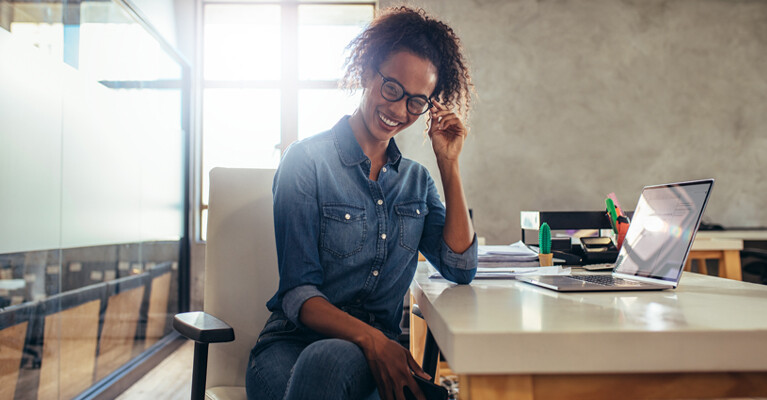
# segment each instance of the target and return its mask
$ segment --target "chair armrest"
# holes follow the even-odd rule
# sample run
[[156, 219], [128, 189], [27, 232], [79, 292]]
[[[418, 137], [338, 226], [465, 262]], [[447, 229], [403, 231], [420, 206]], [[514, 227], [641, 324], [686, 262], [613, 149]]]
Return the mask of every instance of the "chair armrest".
[[175, 315], [173, 323], [173, 327], [181, 334], [189, 339], [193, 340], [200, 343], [208, 343], [229, 342], [234, 340], [234, 330], [227, 324], [223, 321], [209, 314], [198, 311], [194, 312], [180, 313]]

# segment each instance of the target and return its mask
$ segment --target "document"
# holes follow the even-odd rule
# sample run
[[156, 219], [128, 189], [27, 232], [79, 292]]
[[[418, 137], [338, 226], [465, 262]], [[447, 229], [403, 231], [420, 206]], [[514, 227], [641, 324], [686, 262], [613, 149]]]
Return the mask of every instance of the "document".
[[479, 246], [479, 254], [484, 255], [497, 255], [520, 256], [537, 256], [537, 252], [531, 249], [521, 241], [519, 241], [509, 245], [483, 245]]
[[[521, 241], [508, 245], [489, 245], [479, 246], [478, 251], [478, 258], [480, 263], [504, 263], [537, 262], [538, 258], [538, 253], [530, 248]], [[517, 266], [525, 266], [523, 265], [514, 265]]]
[[[568, 275], [572, 272], [570, 267], [553, 266], [537, 267], [494, 267], [488, 268], [482, 267], [478, 267], [475, 279], [512, 279], [517, 276], [522, 275], [537, 275], [541, 276], [564, 275]], [[438, 271], [433, 271], [429, 278], [432, 279], [442, 278]]]

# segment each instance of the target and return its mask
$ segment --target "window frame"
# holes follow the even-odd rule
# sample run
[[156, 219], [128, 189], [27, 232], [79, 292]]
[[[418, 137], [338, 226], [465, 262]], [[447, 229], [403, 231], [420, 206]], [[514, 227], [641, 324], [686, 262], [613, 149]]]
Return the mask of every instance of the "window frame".
[[[200, 33], [197, 40], [198, 85], [196, 92], [198, 100], [196, 104], [198, 127], [198, 137], [196, 141], [195, 168], [195, 240], [203, 244], [206, 240], [203, 235], [208, 205], [204, 200], [203, 184], [204, 180], [204, 152], [203, 138], [205, 134], [202, 121], [204, 112], [203, 98], [205, 89], [235, 88], [240, 89], [280, 89], [280, 143], [275, 146], [281, 156], [290, 144], [298, 139], [299, 107], [299, 91], [306, 89], [339, 89], [340, 80], [299, 80], [299, 5], [347, 6], [371, 6], [373, 16], [378, 9], [378, 0], [362, 1], [342, 1], [287, 0], [281, 1], [237, 0], [201, 0], [200, 11], [197, 21]], [[275, 5], [280, 7], [281, 55], [281, 77], [276, 80], [206, 80], [204, 74], [205, 9], [209, 5]]]

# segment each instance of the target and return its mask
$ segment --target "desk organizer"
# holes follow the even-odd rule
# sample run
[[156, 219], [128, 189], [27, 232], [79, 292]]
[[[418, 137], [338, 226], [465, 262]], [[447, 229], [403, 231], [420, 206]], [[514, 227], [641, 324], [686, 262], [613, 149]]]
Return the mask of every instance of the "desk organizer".
[[[537, 232], [541, 224], [545, 222], [550, 226], [551, 230], [574, 230], [589, 229], [608, 230], [612, 229], [609, 219], [605, 211], [524, 211], [520, 212], [521, 235], [523, 243], [536, 245], [537, 243], [527, 243], [526, 231], [536, 231], [533, 237], [537, 238]], [[607, 254], [603, 252], [596, 254], [585, 254], [580, 246], [573, 246], [568, 238], [552, 238], [552, 250], [561, 250], [567, 253], [582, 257], [582, 264], [613, 262], [617, 256], [617, 251]], [[627, 212], [630, 219], [634, 212]]]

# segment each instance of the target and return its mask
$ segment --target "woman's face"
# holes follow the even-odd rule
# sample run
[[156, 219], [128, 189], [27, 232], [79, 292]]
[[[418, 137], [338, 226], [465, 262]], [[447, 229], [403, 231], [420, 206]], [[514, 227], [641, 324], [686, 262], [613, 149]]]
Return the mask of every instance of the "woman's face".
[[406, 105], [409, 96], [405, 95], [400, 101], [391, 102], [382, 97], [381, 90], [384, 76], [391, 81], [396, 81], [403, 87], [405, 92], [410, 95], [422, 95], [428, 98], [435, 89], [437, 81], [437, 69], [431, 62], [408, 51], [399, 51], [392, 54], [379, 66], [378, 71], [374, 69], [367, 71], [363, 79], [363, 96], [358, 110], [362, 117], [369, 134], [368, 138], [377, 141], [387, 141], [401, 131], [414, 123], [419, 117], [408, 112]]

